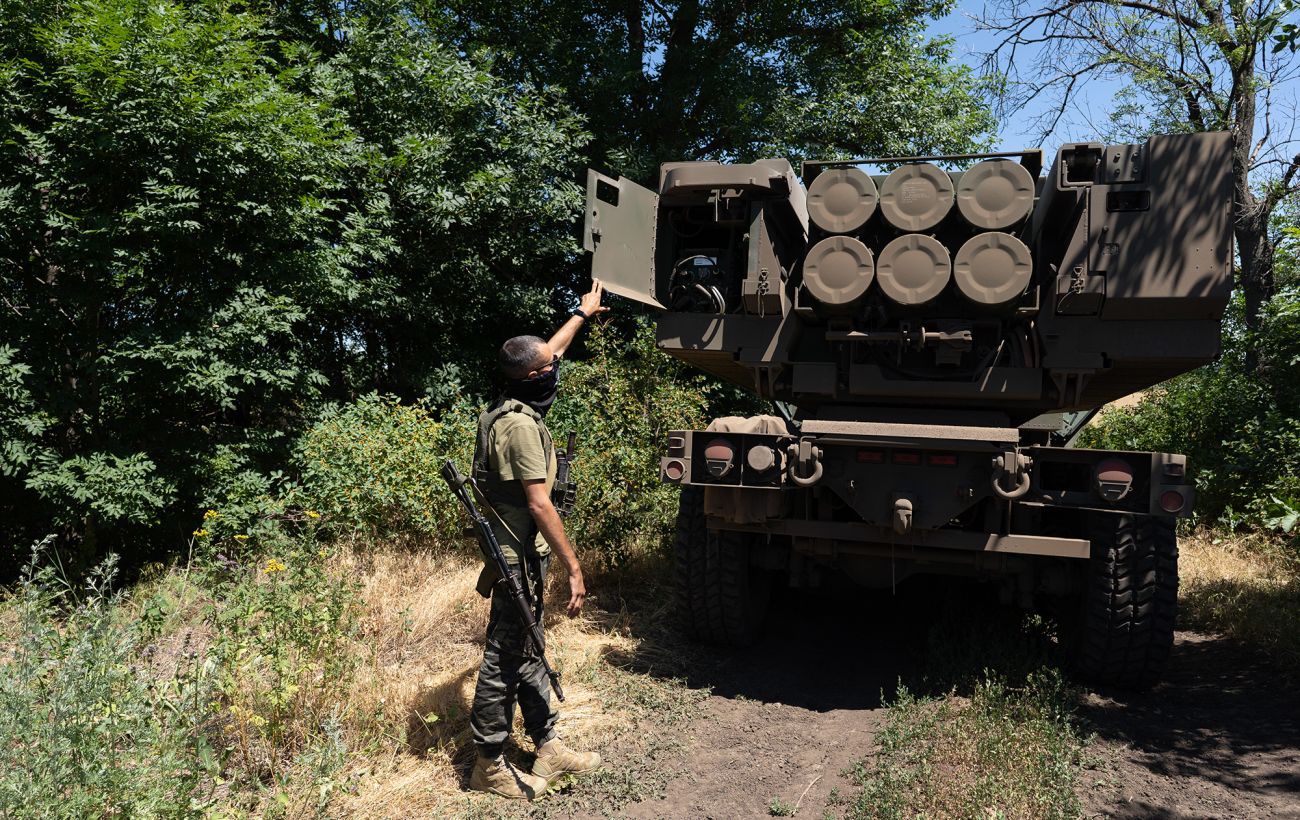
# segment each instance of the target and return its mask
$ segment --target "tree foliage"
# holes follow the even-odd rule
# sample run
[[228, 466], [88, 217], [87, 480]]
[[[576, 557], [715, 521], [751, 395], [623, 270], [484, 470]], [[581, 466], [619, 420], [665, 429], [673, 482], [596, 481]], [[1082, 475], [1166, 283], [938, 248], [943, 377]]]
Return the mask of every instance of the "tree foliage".
[[495, 341], [478, 331], [485, 320], [539, 326], [556, 263], [574, 250], [568, 227], [580, 193], [567, 174], [584, 135], [575, 118], [544, 92], [500, 80], [434, 41], [395, 10], [353, 19], [345, 45], [328, 57], [306, 43], [280, 39], [262, 16], [223, 0], [187, 3], [90, 0], [63, 4], [6, 0], [0, 6], [0, 390], [8, 400], [1, 412], [0, 537], [15, 543], [51, 522], [92, 549], [106, 530], [117, 543], [166, 526], [177, 539], [189, 529], [178, 519], [211, 499], [222, 477], [278, 463], [294, 433], [323, 397], [381, 385], [409, 394], [443, 390]]
[[386, 0], [324, 4], [287, 0], [248, 5], [227, 0], [0, 0], [0, 458], [0, 543], [19, 545], [52, 527], [91, 554], [186, 543], [199, 511], [215, 506], [253, 510], [284, 486], [293, 442], [327, 404], [376, 391], [445, 408], [459, 395], [487, 396], [493, 349], [507, 333], [545, 332], [553, 319], [557, 284], [575, 275], [581, 170], [590, 157], [647, 178], [661, 159], [945, 150], [969, 147], [988, 124], [970, 75], [947, 64], [947, 43], [922, 38], [920, 18], [944, 12], [944, 2], [842, 0], [827, 7], [798, 2], [595, 5], [551, 0], [513, 6], [465, 1], [438, 7]]
[[971, 72], [948, 63], [950, 41], [924, 37], [925, 19], [944, 15], [952, 6], [947, 0], [758, 0], [637, 0], [633, 2], [537, 0], [506, 4], [484, 0], [454, 0], [445, 4], [416, 5], [418, 15], [466, 52], [486, 50], [495, 55], [497, 71], [515, 80], [555, 84], [565, 91], [567, 101], [585, 116], [594, 135], [588, 160], [644, 182], [653, 182], [660, 162], [697, 159], [749, 160], [763, 156], [872, 156], [961, 151], [971, 148], [992, 125]]
[[[1197, 490], [1196, 513], [1203, 520], [1235, 527], [1241, 525], [1294, 531], [1300, 507], [1300, 431], [1295, 422], [1300, 416], [1300, 287], [1285, 288], [1265, 306], [1259, 331], [1246, 329], [1243, 319], [1244, 299], [1235, 300], [1225, 326], [1225, 354], [1213, 363], [1157, 387], [1132, 408], [1105, 411], [1097, 424], [1083, 432], [1083, 445], [1122, 450], [1151, 450], [1186, 453]], [[1263, 374], [1252, 368], [1244, 352], [1257, 349], [1268, 366]]]

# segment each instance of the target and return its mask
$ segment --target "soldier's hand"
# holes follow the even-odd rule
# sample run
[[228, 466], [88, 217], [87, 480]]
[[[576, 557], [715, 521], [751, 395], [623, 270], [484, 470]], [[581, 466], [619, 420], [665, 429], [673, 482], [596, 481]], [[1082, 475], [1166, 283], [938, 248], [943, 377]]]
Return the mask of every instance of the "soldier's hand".
[[604, 286], [599, 279], [593, 278], [592, 290], [581, 297], [579, 308], [589, 317], [593, 318], [597, 315], [607, 312], [611, 309], [601, 304], [604, 293]]
[[580, 613], [584, 603], [586, 595], [584, 582], [581, 572], [569, 574], [570, 597], [566, 609], [567, 615], [571, 618], [575, 617]]

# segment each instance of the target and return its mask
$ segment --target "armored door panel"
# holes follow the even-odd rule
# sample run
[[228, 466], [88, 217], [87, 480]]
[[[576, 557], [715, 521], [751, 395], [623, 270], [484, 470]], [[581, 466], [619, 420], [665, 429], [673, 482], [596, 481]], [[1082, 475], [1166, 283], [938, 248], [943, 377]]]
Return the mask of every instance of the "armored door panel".
[[[1151, 137], [1141, 155], [1132, 145], [1106, 148], [1104, 184], [1093, 185], [1090, 197], [1092, 244], [1089, 273], [1106, 275], [1104, 320], [1201, 319], [1218, 324], [1231, 290], [1232, 226], [1230, 209], [1232, 200], [1231, 137], [1227, 132]], [[1128, 177], [1139, 181], [1110, 183]], [[1131, 169], [1140, 162], [1140, 173]]]
[[654, 259], [658, 198], [657, 194], [624, 178], [614, 179], [589, 169], [583, 239], [584, 248], [593, 253], [592, 275], [602, 281], [610, 292], [662, 309], [663, 305], [657, 298]]

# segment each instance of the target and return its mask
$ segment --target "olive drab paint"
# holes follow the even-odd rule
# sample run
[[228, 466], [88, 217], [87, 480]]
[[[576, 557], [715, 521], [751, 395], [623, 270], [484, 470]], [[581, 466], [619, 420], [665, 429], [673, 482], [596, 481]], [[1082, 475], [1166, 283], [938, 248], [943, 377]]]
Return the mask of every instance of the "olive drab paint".
[[[1172, 519], [1191, 514], [1193, 496], [1184, 456], [1162, 453], [1110, 453], [1070, 447], [1074, 435], [1099, 407], [1209, 362], [1219, 352], [1220, 324], [1231, 290], [1232, 137], [1227, 132], [1155, 136], [1140, 144], [1069, 143], [1047, 162], [1041, 150], [935, 157], [897, 157], [805, 162], [798, 174], [788, 161], [665, 163], [656, 190], [590, 171], [584, 239], [596, 275], [610, 291], [658, 309], [657, 345], [669, 355], [772, 401], [779, 414], [707, 431], [671, 431], [661, 463], [661, 479], [704, 496], [683, 495], [678, 542], [690, 594], [682, 598], [698, 634], [736, 638], [749, 634], [748, 622], [710, 599], [721, 578], [733, 578], [730, 600], [750, 601], [752, 571], [770, 572], [795, 586], [813, 586], [832, 573], [869, 586], [891, 586], [915, 572], [941, 572], [996, 579], [1015, 602], [1082, 594], [1124, 569], [1108, 552], [1172, 551]], [[1162, 611], [1142, 622], [1160, 633], [1136, 649], [1133, 635], [1147, 635], [1115, 611], [1089, 612], [1089, 629], [1110, 629], [1096, 644], [1152, 661], [1172, 634], [1172, 618]], [[749, 569], [720, 576], [704, 561], [694, 581], [692, 551], [702, 549]], [[1093, 669], [1113, 669], [1108, 649], [1090, 654]]]

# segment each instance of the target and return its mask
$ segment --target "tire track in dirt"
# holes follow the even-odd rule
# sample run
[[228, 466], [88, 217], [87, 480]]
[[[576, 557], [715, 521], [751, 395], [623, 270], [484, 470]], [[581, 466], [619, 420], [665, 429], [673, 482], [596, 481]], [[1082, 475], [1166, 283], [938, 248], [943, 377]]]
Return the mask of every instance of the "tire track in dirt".
[[[926, 631], [932, 622], [932, 596], [859, 590], [853, 597], [788, 596], [778, 604], [764, 637], [754, 646], [740, 651], [719, 651], [708, 668], [693, 675], [689, 683], [713, 690], [690, 732], [689, 748], [661, 797], [625, 807], [618, 815], [633, 818], [725, 818], [766, 817], [773, 797], [790, 807], [801, 800], [798, 817], [821, 817], [834, 790], [852, 796], [852, 783], [843, 773], [870, 751], [886, 714], [880, 696], [892, 694], [899, 678], [911, 679], [921, 664]], [[1300, 817], [1300, 692], [1280, 685], [1274, 672], [1228, 639], [1180, 631], [1164, 681], [1148, 692], [1095, 691], [1085, 695], [1080, 714], [1085, 730], [1097, 733], [1088, 753], [1098, 763], [1080, 777], [1080, 791], [1088, 817], [1203, 818]]]
[[846, 793], [851, 782], [840, 774], [870, 750], [884, 714], [882, 694], [893, 694], [899, 677], [914, 668], [914, 645], [924, 635], [924, 621], [917, 619], [909, 596], [900, 602], [888, 594], [854, 592], [832, 595], [790, 593], [776, 600], [763, 635], [755, 645], [741, 650], [719, 650], [688, 677], [690, 684], [712, 690], [699, 719], [690, 729], [690, 748], [662, 798], [627, 806], [618, 816], [636, 818], [730, 818], [768, 816], [773, 797], [790, 806], [800, 803], [799, 817], [820, 817], [834, 788]]

